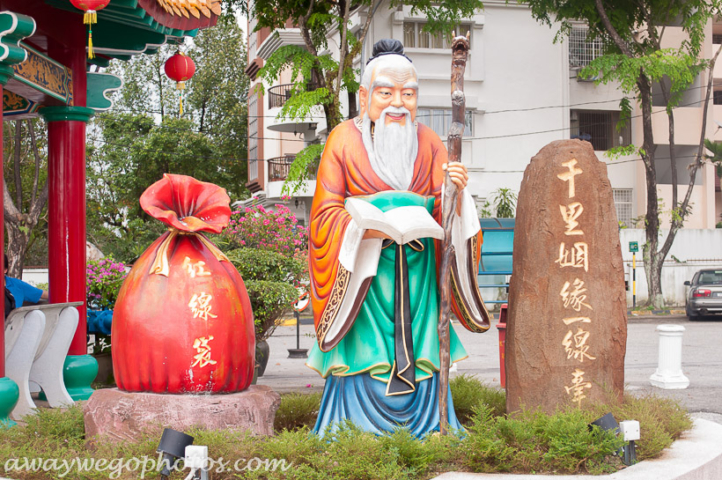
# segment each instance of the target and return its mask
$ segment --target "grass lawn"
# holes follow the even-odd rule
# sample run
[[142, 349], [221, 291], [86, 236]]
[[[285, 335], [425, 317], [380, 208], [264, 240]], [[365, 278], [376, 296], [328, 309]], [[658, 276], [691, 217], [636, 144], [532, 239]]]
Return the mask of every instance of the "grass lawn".
[[[655, 457], [692, 425], [686, 411], [671, 400], [650, 396], [641, 398], [626, 396], [622, 405], [591, 405], [583, 409], [569, 409], [550, 416], [537, 411], [527, 411], [506, 417], [504, 392], [483, 385], [474, 378], [459, 375], [450, 382], [458, 418], [465, 424], [466, 432], [444, 437], [433, 435], [418, 441], [401, 428], [390, 435], [379, 437], [359, 431], [352, 425], [343, 426], [334, 434], [335, 442], [329, 442], [309, 433], [315, 421], [320, 403], [320, 394], [283, 394], [275, 425], [277, 433], [274, 437], [260, 438], [237, 432], [196, 430], [185, 432], [195, 437], [194, 445], [208, 445], [209, 455], [215, 461], [210, 476], [212, 480], [237, 479], [295, 479], [299, 480], [354, 479], [365, 480], [428, 479], [447, 471], [535, 473], [609, 473], [623, 467], [615, 453], [624, 443], [611, 433], [587, 428], [590, 422], [611, 411], [618, 421], [633, 419], [641, 423], [641, 440], [637, 442], [639, 460]], [[114, 444], [100, 441], [92, 451], [86, 448], [81, 406], [65, 410], [43, 410], [28, 419], [27, 425], [0, 431], [0, 474], [15, 479], [120, 479], [158, 478], [156, 450], [162, 428], [151, 428], [139, 443]], [[184, 479], [187, 471], [172, 473], [170, 479]]]

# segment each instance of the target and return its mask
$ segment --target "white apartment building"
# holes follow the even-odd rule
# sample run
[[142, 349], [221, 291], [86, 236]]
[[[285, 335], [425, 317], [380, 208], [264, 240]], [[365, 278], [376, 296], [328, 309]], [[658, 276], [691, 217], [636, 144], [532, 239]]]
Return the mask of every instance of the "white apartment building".
[[[584, 27], [580, 24], [564, 42], [554, 43], [555, 30], [536, 23], [526, 6], [492, 0], [484, 2], [484, 11], [462, 21], [459, 30], [470, 32], [471, 48], [465, 75], [467, 129], [463, 143], [463, 160], [470, 172], [469, 189], [480, 207], [501, 186], [518, 192], [524, 171], [530, 160], [543, 146], [554, 140], [580, 138], [591, 141], [600, 160], [607, 162], [619, 220], [632, 227], [632, 219], [646, 212], [646, 188], [643, 162], [636, 156], [610, 160], [604, 154], [610, 147], [631, 142], [642, 145], [641, 117], [637, 108], [628, 128], [619, 134], [615, 128], [619, 115], [622, 94], [615, 85], [600, 86], [578, 79], [578, 70], [600, 52], [598, 46], [587, 42]], [[248, 27], [249, 64], [246, 71], [252, 79], [249, 101], [249, 189], [265, 204], [279, 203], [283, 184], [294, 155], [309, 142], [322, 141], [328, 133], [320, 108], [316, 117], [298, 121], [276, 118], [292, 80], [289, 73], [275, 85], [265, 85], [266, 95], [254, 93], [257, 71], [275, 50], [284, 45], [303, 45], [299, 30], [290, 24], [285, 29], [254, 31], [255, 21], [251, 17]], [[362, 71], [376, 41], [383, 38], [401, 39], [419, 74], [419, 105], [417, 120], [430, 126], [445, 140], [450, 120], [450, 50], [447, 40], [421, 32], [425, 18], [412, 15], [409, 7], [391, 10], [382, 5], [374, 15], [361, 56], [355, 60], [355, 67]], [[688, 90], [675, 114], [680, 199], [685, 194], [689, 179], [687, 167], [695, 155], [702, 123], [702, 105], [706, 76], [701, 78]], [[705, 165], [698, 174], [693, 194], [693, 211], [685, 226], [689, 228], [714, 228], [722, 212], [718, 181], [712, 165]], [[654, 133], [657, 144], [657, 171], [660, 195], [667, 211], [671, 204], [671, 175], [665, 108], [655, 103]], [[708, 113], [707, 137], [722, 141], [722, 136], [715, 119], [722, 125], [722, 64], [721, 60], [714, 71], [721, 84]], [[304, 221], [310, 211], [315, 182], [311, 181], [301, 193], [287, 203]], [[721, 23], [709, 26], [704, 54], [709, 59], [722, 41]], [[681, 27], [667, 27], [665, 37], [668, 47], [681, 40]], [[359, 30], [366, 19], [365, 11], [359, 10], [352, 15], [353, 31]], [[329, 49], [338, 49], [337, 32], [330, 31]], [[346, 98], [342, 95], [345, 116], [349, 114]]]

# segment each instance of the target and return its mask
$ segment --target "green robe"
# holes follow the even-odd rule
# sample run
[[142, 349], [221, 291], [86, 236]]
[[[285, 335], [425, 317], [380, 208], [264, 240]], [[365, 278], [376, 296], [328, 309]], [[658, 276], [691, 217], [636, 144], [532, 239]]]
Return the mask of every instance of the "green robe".
[[[395, 270], [396, 248], [391, 247], [381, 250], [377, 273], [373, 279], [366, 298], [352, 327], [336, 347], [324, 354], [315, 342], [307, 360], [308, 366], [317, 371], [325, 378], [330, 375], [347, 376], [368, 372], [375, 379], [388, 382], [395, 356], [394, 337], [395, 283], [396, 275]], [[409, 281], [409, 291], [412, 320], [412, 337], [414, 353], [416, 382], [429, 379], [433, 372], [439, 372], [439, 343], [437, 327], [439, 316], [439, 297], [436, 266], [435, 240], [431, 238], [420, 239], [424, 250], [417, 251], [406, 244]], [[389, 191], [364, 198], [383, 211], [405, 206], [423, 206], [432, 214], [435, 197], [427, 197], [410, 192]], [[453, 328], [450, 328], [450, 347], [451, 361], [455, 362], [466, 358], [467, 354]]]

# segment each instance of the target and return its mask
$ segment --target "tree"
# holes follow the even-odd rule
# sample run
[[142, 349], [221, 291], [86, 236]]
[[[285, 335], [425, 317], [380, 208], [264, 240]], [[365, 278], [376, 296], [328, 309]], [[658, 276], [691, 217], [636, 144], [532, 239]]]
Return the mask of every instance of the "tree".
[[496, 218], [514, 218], [517, 200], [517, 194], [513, 192], [510, 188], [504, 188], [502, 187], [493, 192], [494, 196], [493, 201], [496, 214]]
[[[8, 274], [13, 277], [21, 278], [27, 252], [37, 240], [47, 238], [47, 220], [42, 218], [48, 199], [47, 168], [47, 137], [44, 133], [44, 121], [37, 119], [5, 122], [4, 166], [5, 176], [3, 183], [5, 226], [7, 237]], [[40, 224], [41, 228], [36, 228]]]
[[717, 143], [706, 138], [704, 142], [706, 149], [710, 151], [713, 155], [707, 155], [704, 157], [715, 165], [717, 176], [722, 177], [722, 143]]
[[[284, 104], [278, 116], [300, 119], [309, 117], [313, 108], [320, 105], [323, 109], [329, 132], [342, 121], [341, 108], [341, 93], [346, 90], [349, 101], [349, 110], [355, 115], [355, 95], [359, 87], [356, 77], [357, 73], [352, 67], [354, 58], [360, 53], [374, 15], [385, 0], [362, 0], [354, 2], [350, 0], [254, 0], [250, 12], [257, 20], [256, 31], [266, 26], [272, 29], [283, 28], [290, 21], [301, 30], [304, 46], [283, 46], [273, 53], [258, 74], [268, 83], [274, 83], [286, 69], [290, 69], [294, 82], [290, 97]], [[424, 30], [432, 33], [448, 35], [461, 18], [470, 16], [483, 7], [481, 0], [454, 0], [438, 3], [427, 0], [390, 0], [384, 8], [393, 9], [406, 5], [411, 6], [413, 14], [421, 13], [428, 18]], [[312, 144], [297, 154], [291, 167], [284, 189], [292, 194], [298, 191], [317, 165], [324, 145]], [[351, 12], [365, 9], [366, 19], [361, 29], [355, 35], [349, 31]], [[335, 56], [329, 53], [321, 55], [328, 47], [327, 33], [330, 27], [338, 31], [338, 52]]]
[[[556, 21], [560, 27], [557, 39], [569, 32], [573, 21], [582, 20], [588, 25], [588, 39], [601, 39], [605, 48], [605, 54], [595, 59], [579, 73], [583, 77], [596, 79], [597, 84], [615, 82], [628, 97], [621, 101], [622, 124], [630, 119], [632, 106], [629, 96], [635, 97], [641, 109], [643, 129], [643, 142], [641, 146], [622, 147], [611, 151], [612, 156], [637, 152], [644, 162], [647, 189], [645, 223], [646, 242], [642, 248], [649, 291], [649, 304], [662, 307], [661, 269], [678, 231], [691, 211], [690, 201], [698, 169], [703, 164], [704, 142], [707, 114], [712, 85], [712, 72], [719, 50], [710, 62], [701, 57], [705, 27], [720, 11], [720, 2], [716, 0], [641, 0], [634, 2], [618, 0], [578, 0], [574, 2], [558, 2], [554, 0], [528, 0], [532, 14], [539, 22], [552, 26]], [[690, 180], [686, 194], [680, 203], [678, 192], [677, 168], [678, 158], [675, 148], [675, 126], [674, 109], [679, 106], [682, 95], [705, 69], [708, 74], [698, 152], [689, 167]], [[669, 124], [668, 136], [672, 177], [672, 198], [670, 231], [660, 246], [660, 212], [657, 189], [655, 142], [652, 126], [653, 86], [660, 87]], [[663, 38], [670, 25], [679, 25], [687, 36], [678, 47], [663, 48]]]
[[183, 116], [179, 117], [179, 100], [176, 87], [164, 72], [164, 63], [178, 47], [165, 44], [157, 55], [142, 55], [125, 62], [112, 64], [111, 71], [125, 80], [124, 86], [115, 96], [115, 105], [111, 111], [97, 116], [89, 130], [88, 163], [88, 237], [104, 251], [125, 262], [134, 260], [162, 231], [162, 224], [149, 219], [140, 208], [138, 200], [143, 191], [166, 173], [184, 174], [223, 186], [234, 200], [248, 195], [245, 185], [247, 162], [247, 103], [248, 79], [244, 75], [246, 52], [243, 35], [232, 14], [220, 16], [216, 27], [202, 31], [184, 51], [196, 62], [196, 75], [187, 83]]
[[238, 195], [246, 191], [242, 186], [247, 176], [247, 100], [249, 85], [249, 77], [244, 72], [247, 62], [247, 53], [243, 31], [239, 28], [235, 17], [229, 14], [219, 17], [217, 25], [213, 28], [202, 31], [188, 50], [188, 54], [195, 59], [197, 70], [189, 87], [188, 104], [191, 116], [199, 131], [211, 138], [221, 157], [228, 161], [222, 166], [241, 182]]

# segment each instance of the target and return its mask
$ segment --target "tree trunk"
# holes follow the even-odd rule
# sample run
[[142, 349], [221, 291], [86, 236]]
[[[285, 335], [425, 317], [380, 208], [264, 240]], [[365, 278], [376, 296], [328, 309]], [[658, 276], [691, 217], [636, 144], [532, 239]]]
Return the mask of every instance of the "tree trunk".
[[637, 82], [640, 93], [642, 108], [643, 130], [643, 159], [645, 170], [647, 197], [647, 206], [645, 220], [646, 243], [644, 247], [645, 265], [645, 273], [648, 285], [648, 304], [656, 308], [663, 308], [663, 302], [661, 284], [661, 266], [664, 260], [664, 255], [660, 256], [658, 246], [658, 235], [660, 226], [658, 197], [656, 185], [656, 177], [655, 154], [656, 146], [654, 142], [652, 126], [652, 83], [642, 70]]
[[[714, 83], [714, 68], [722, 48], [717, 50], [708, 67], [708, 75], [705, 98], [703, 102], [702, 123], [698, 151], [694, 162], [689, 168], [690, 179], [688, 183], [688, 188], [681, 205], [677, 206], [677, 178], [673, 175], [673, 215], [671, 221], [670, 230], [662, 246], [656, 253], [652, 271], [656, 278], [658, 286], [651, 303], [656, 306], [664, 305], [661, 290], [661, 274], [663, 263], [671, 248], [677, 233], [683, 226], [684, 221], [689, 211], [689, 207], [697, 173], [702, 164], [704, 153], [708, 109]], [[672, 115], [670, 113], [670, 128], [669, 135], [671, 148], [674, 144], [674, 124]], [[674, 161], [675, 157], [673, 153], [671, 156]]]
[[661, 272], [664, 261], [664, 257], [657, 252], [652, 253], [648, 238], [647, 243], [643, 245], [643, 249], [644, 269], [648, 287], [648, 300], [646, 305], [651, 306], [656, 309], [660, 309], [664, 306], [664, 302], [662, 294], [661, 281]]
[[[20, 225], [9, 222], [6, 222], [6, 228], [8, 241], [6, 249], [6, 253], [8, 258], [8, 276], [21, 279], [24, 265], [24, 261], [25, 255], [29, 241], [29, 234], [24, 234], [21, 230]], [[30, 228], [26, 231], [30, 232]]]
[[359, 113], [356, 100], [356, 94], [352, 92], [348, 91], [347, 92], [348, 101], [349, 109], [349, 118], [355, 118]]
[[31, 199], [26, 213], [23, 212], [23, 193], [21, 189], [21, 178], [20, 173], [21, 163], [22, 134], [20, 136], [20, 120], [16, 125], [16, 135], [14, 140], [15, 166], [15, 185], [18, 196], [15, 202], [9, 192], [7, 181], [3, 179], [3, 192], [5, 223], [8, 241], [6, 251], [8, 258], [8, 275], [17, 278], [21, 278], [24, 265], [25, 255], [29, 247], [32, 231], [37, 225], [48, 198], [48, 187], [47, 180], [42, 189], [38, 190], [39, 170], [42, 161], [32, 121], [28, 121], [28, 132], [30, 136], [30, 147], [34, 160], [34, 171], [33, 188], [29, 195]]

